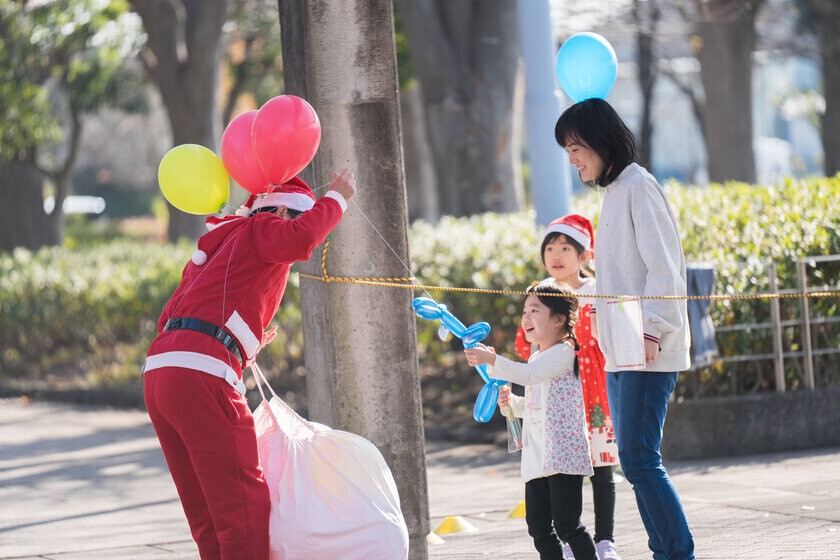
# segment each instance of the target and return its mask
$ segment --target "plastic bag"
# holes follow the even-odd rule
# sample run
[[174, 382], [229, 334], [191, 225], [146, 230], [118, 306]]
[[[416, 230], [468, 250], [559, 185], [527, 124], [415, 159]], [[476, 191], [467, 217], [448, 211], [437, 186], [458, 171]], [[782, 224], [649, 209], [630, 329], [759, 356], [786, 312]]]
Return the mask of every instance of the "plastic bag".
[[[400, 508], [398, 492], [392, 474], [378, 449], [369, 441], [357, 435], [303, 419], [274, 393], [257, 365], [253, 363], [252, 370], [263, 400], [254, 413], [261, 462], [270, 491], [271, 508], [269, 524], [271, 560], [305, 560], [336, 558], [344, 560], [405, 560], [408, 555], [408, 531]], [[259, 381], [265, 381], [273, 397], [267, 401]]]
[[609, 316], [613, 349], [617, 368], [621, 370], [637, 370], [646, 367], [641, 307], [639, 298], [623, 298], [618, 300], [607, 302], [607, 312]]
[[502, 408], [502, 411], [506, 419], [508, 442], [508, 453], [514, 453], [522, 449], [522, 433], [520, 421], [519, 419], [515, 417], [511, 406], [509, 404]]

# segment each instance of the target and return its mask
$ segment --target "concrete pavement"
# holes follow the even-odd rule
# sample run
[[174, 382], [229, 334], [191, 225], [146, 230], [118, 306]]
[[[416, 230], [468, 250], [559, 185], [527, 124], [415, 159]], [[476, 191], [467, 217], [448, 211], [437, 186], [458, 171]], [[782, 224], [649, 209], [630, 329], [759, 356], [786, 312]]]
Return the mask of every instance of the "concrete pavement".
[[[154, 433], [145, 412], [47, 403], [25, 403], [19, 399], [0, 399], [0, 560], [187, 560], [198, 556]], [[709, 560], [740, 559], [840, 559], [840, 448], [667, 464], [682, 499], [697, 542], [697, 559]], [[523, 486], [518, 479], [518, 457], [493, 446], [429, 442], [426, 448], [432, 528], [448, 515], [461, 515], [478, 528], [478, 532], [442, 535], [446, 543], [429, 547], [429, 558], [469, 560], [482, 558], [537, 559], [523, 520], [508, 518], [507, 514], [522, 500]], [[651, 558], [629, 483], [619, 482], [615, 536], [624, 560]], [[593, 530], [590, 488], [585, 487], [585, 524]]]

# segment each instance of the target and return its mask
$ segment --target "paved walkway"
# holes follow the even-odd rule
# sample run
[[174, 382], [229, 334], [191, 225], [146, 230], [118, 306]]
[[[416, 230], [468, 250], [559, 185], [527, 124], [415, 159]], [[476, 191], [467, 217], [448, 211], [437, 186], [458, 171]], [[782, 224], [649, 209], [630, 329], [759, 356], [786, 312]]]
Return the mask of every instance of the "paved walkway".
[[[144, 412], [41, 403], [25, 404], [15, 399], [0, 399], [0, 560], [184, 560], [198, 558], [153, 430]], [[697, 558], [705, 560], [748, 559], [765, 560], [840, 559], [840, 448], [670, 464], [669, 470], [682, 498], [697, 542]], [[461, 515], [478, 528], [478, 532], [442, 535], [446, 543], [429, 547], [430, 559], [537, 559], [522, 519], [507, 518], [508, 512], [522, 500], [523, 487], [518, 480], [518, 458], [490, 445], [458, 445], [430, 442], [426, 448], [433, 529], [447, 515]], [[629, 483], [619, 482], [615, 533], [624, 560], [651, 558]], [[585, 522], [592, 529], [591, 500], [587, 486]]]

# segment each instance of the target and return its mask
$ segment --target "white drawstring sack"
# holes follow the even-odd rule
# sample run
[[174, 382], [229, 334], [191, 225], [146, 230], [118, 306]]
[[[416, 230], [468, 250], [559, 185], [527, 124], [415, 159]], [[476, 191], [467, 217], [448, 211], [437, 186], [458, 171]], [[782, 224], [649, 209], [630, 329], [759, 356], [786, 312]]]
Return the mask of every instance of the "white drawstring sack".
[[[405, 560], [408, 556], [408, 531], [400, 508], [398, 492], [392, 474], [378, 449], [369, 441], [357, 435], [303, 419], [273, 391], [256, 363], [250, 366], [263, 400], [253, 414], [255, 423], [260, 459], [269, 488], [271, 505], [269, 525], [271, 560], [308, 560], [325, 559], [358, 560]], [[273, 397], [267, 401], [260, 382], [265, 382]]]

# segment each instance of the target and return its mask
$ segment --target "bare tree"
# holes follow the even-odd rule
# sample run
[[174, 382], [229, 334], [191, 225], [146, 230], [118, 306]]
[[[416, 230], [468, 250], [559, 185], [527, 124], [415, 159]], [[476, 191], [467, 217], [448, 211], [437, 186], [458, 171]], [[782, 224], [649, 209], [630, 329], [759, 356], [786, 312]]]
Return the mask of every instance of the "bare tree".
[[[64, 224], [63, 201], [71, 191], [71, 179], [78, 155], [84, 115], [105, 106], [121, 106], [130, 110], [137, 105], [137, 81], [132, 73], [122, 68], [121, 57], [122, 36], [117, 20], [124, 9], [121, 3], [61, 0], [47, 3], [24, 1], [7, 3], [0, 8], [0, 79], [5, 85], [0, 94], [3, 127], [0, 131], [0, 184], [7, 204], [0, 208], [0, 229], [9, 231], [0, 236], [0, 251], [20, 246], [35, 249], [43, 245], [62, 243]], [[71, 9], [84, 16], [66, 26], [43, 25]], [[43, 187], [46, 179], [52, 182], [54, 209], [47, 217], [44, 213]], [[107, 25], [115, 25], [116, 33], [93, 40]]]
[[653, 120], [652, 110], [653, 104], [653, 92], [658, 75], [656, 55], [654, 49], [658, 26], [662, 13], [658, 0], [633, 0], [632, 12], [636, 30], [637, 59], [639, 84], [642, 95], [642, 112], [640, 121], [639, 144], [639, 156], [645, 166], [653, 173], [652, 158]]
[[410, 220], [421, 219], [434, 223], [440, 216], [439, 201], [435, 177], [432, 150], [429, 144], [421, 97], [418, 88], [401, 88], [400, 96], [403, 137], [404, 160], [406, 179], [407, 200]]
[[34, 154], [29, 157], [20, 156], [4, 161], [0, 166], [0, 191], [3, 195], [3, 209], [0, 209], [0, 251], [10, 251], [17, 247], [24, 247], [33, 250], [56, 242], [51, 237], [49, 228], [43, 227], [45, 217], [43, 208], [44, 200], [42, 191], [44, 176], [34, 163]]
[[[335, 169], [349, 167], [357, 173], [360, 189], [342, 222], [331, 237], [326, 266], [332, 275], [402, 277], [407, 275], [400, 262], [408, 263], [407, 212], [400, 138], [400, 115], [391, 0], [278, 0], [283, 42], [284, 71], [287, 92], [306, 98], [318, 112], [324, 132], [319, 151], [306, 177], [314, 184], [322, 183]], [[415, 325], [409, 290], [302, 279], [301, 288], [309, 408], [313, 419], [366, 436], [381, 450], [394, 475], [409, 533], [412, 559], [426, 558], [426, 536], [429, 531], [429, 519]], [[311, 275], [322, 275], [320, 250], [301, 269]], [[382, 347], [386, 336], [388, 349]]]
[[[218, 141], [214, 126], [219, 50], [222, 29], [227, 17], [227, 0], [130, 0], [131, 7], [141, 16], [148, 38], [148, 47], [140, 56], [148, 74], [159, 89], [168, 113], [172, 131], [174, 145], [193, 143], [203, 145], [215, 151]], [[169, 238], [173, 240], [183, 236], [196, 239], [203, 231], [203, 218], [183, 213], [170, 206]]]
[[520, 49], [516, 21], [517, 14], [515, 0], [497, 0], [493, 2], [454, 2], [446, 0], [397, 0], [397, 6], [401, 15], [415, 75], [420, 84], [428, 133], [434, 158], [441, 213], [466, 216], [485, 211], [511, 211], [519, 209], [523, 203], [521, 181], [515, 161], [519, 156], [513, 135], [514, 103]]
[[819, 43], [819, 52], [822, 66], [823, 82], [823, 95], [825, 102], [825, 109], [820, 125], [824, 152], [824, 171], [828, 177], [840, 172], [840, 32], [840, 3], [836, 0], [799, 0], [799, 3], [810, 8], [813, 14], [811, 21], [816, 26]]
[[701, 78], [705, 95], [704, 133], [708, 162], [709, 180], [714, 181], [734, 180], [752, 182], [756, 179], [755, 160], [753, 148], [752, 103], [752, 55], [756, 41], [755, 19], [765, 0], [694, 0], [697, 9], [696, 32], [697, 56], [701, 64]]
[[232, 13], [225, 28], [231, 27], [230, 32], [226, 32], [224, 58], [226, 77], [225, 83], [226, 97], [222, 111], [222, 122], [225, 127], [232, 119], [242, 96], [252, 97], [254, 105], [258, 107], [271, 98], [282, 93], [283, 85], [280, 27], [277, 15], [277, 6], [275, 0], [231, 0]]

